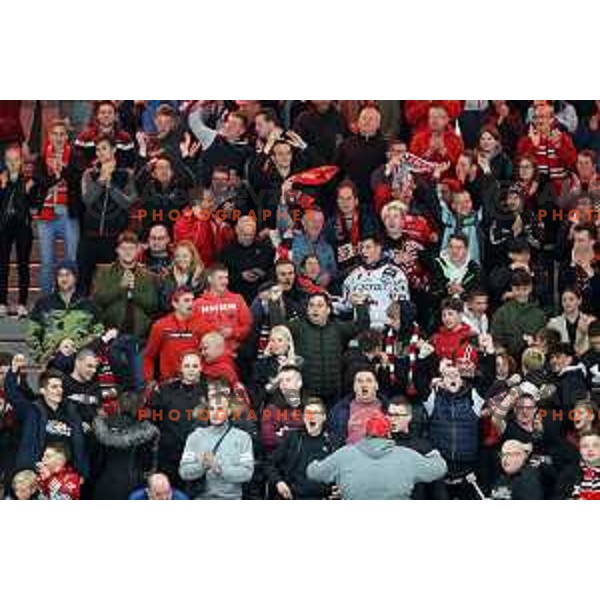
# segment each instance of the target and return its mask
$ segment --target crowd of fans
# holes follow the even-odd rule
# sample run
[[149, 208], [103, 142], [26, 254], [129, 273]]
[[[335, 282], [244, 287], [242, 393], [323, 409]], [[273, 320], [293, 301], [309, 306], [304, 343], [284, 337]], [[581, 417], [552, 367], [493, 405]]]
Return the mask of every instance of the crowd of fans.
[[[483, 499], [600, 499], [600, 253], [600, 101], [72, 101], [58, 119], [44, 119], [41, 101], [31, 134], [22, 132], [19, 101], [0, 103], [0, 322], [13, 317], [26, 320], [28, 354], [0, 354], [0, 476], [6, 497], [20, 499]], [[41, 295], [29, 310], [32, 246], [38, 236]], [[18, 298], [15, 307], [7, 305], [12, 248], [16, 251]]]

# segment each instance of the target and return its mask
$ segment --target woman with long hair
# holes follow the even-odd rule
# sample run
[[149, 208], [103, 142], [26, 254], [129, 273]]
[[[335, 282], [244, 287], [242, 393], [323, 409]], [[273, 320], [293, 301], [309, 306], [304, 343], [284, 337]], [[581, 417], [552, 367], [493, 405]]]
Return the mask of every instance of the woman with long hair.
[[193, 291], [196, 297], [203, 291], [206, 284], [206, 277], [204, 264], [195, 245], [190, 240], [184, 240], [177, 243], [174, 248], [173, 255], [173, 259], [165, 277], [162, 279], [160, 289], [160, 310], [167, 313], [171, 310], [169, 299], [173, 291], [178, 288], [185, 287]]

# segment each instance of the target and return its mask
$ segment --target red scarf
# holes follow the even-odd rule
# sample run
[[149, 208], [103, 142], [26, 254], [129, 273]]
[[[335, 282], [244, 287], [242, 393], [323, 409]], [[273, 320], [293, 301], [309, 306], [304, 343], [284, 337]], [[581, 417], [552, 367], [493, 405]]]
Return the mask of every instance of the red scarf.
[[[57, 205], [67, 205], [68, 201], [68, 187], [63, 177], [58, 182], [49, 189], [44, 201], [43, 205], [37, 217], [40, 220], [49, 221], [54, 219], [55, 215], [54, 207]], [[54, 166], [55, 155], [53, 151], [51, 143], [47, 142], [43, 153], [43, 157], [48, 171], [52, 176], [56, 177], [56, 173]], [[65, 143], [62, 153], [61, 160], [63, 170], [69, 162], [71, 150], [70, 145]]]
[[348, 232], [347, 221], [343, 214], [338, 211], [336, 213], [336, 230], [338, 239], [343, 238], [343, 240], [349, 240], [354, 248], [357, 248], [360, 240], [359, 219], [359, 212], [357, 207], [355, 207], [352, 217], [352, 224], [351, 231]]

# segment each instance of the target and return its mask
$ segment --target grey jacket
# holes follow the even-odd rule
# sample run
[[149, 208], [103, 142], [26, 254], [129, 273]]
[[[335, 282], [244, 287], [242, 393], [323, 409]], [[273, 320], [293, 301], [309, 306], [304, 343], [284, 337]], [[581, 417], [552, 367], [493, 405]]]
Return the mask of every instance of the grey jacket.
[[217, 472], [213, 469], [206, 472], [201, 461], [201, 455], [205, 452], [211, 452], [225, 431], [224, 426], [211, 426], [204, 428], [198, 428], [188, 436], [179, 467], [179, 474], [184, 481], [195, 481], [206, 474], [206, 486], [204, 491], [198, 498], [205, 499], [242, 499], [242, 484], [249, 481], [253, 476], [254, 462], [251, 436], [247, 433], [233, 426], [223, 439], [215, 454], [218, 466]]
[[307, 468], [307, 477], [323, 483], [334, 483], [340, 488], [343, 499], [377, 499], [381, 500], [394, 499], [409, 499], [414, 485], [421, 482], [428, 483], [440, 478], [447, 472], [446, 464], [437, 449], [424, 456], [408, 448], [396, 446], [393, 440], [378, 438], [365, 438], [356, 444], [342, 447], [323, 461], [314, 461]]

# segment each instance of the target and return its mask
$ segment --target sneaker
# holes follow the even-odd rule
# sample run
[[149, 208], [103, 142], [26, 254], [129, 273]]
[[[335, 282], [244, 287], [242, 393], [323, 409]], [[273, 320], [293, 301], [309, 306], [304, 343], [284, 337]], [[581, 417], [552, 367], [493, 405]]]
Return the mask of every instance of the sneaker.
[[8, 309], [6, 305], [5, 304], [1, 304], [0, 307], [0, 318], [4, 318], [8, 316]]
[[18, 319], [27, 318], [29, 313], [27, 307], [21, 304], [17, 306], [17, 309], [16, 314]]

